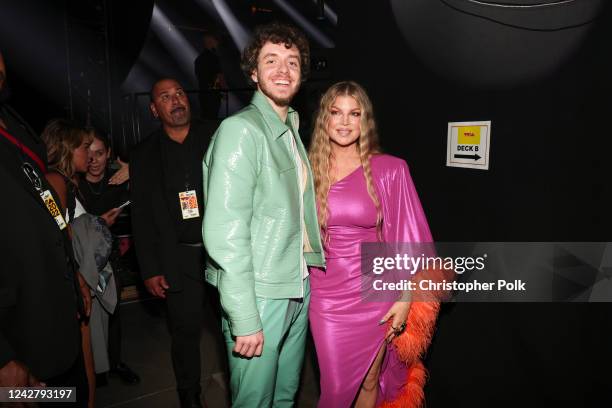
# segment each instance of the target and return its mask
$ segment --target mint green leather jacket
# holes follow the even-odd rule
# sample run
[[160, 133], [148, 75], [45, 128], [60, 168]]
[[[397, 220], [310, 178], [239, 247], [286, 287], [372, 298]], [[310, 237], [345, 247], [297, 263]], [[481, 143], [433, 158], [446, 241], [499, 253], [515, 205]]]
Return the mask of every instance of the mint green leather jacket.
[[[283, 299], [303, 297], [302, 252], [308, 265], [324, 266], [324, 258], [317, 219], [312, 171], [298, 133], [298, 114], [290, 108], [286, 123], [282, 122], [263, 94], [256, 91], [250, 105], [223, 121], [213, 137], [203, 163], [204, 197], [203, 240], [209, 256], [205, 280], [218, 288], [222, 306], [229, 319], [232, 335], [239, 336], [252, 334], [263, 329], [256, 303], [256, 297]], [[296, 165], [290, 143], [291, 131], [295, 136], [297, 146], [308, 173], [303, 199], [305, 235], [302, 227], [300, 212], [300, 189]], [[309, 243], [307, 251], [303, 249], [302, 241]]]

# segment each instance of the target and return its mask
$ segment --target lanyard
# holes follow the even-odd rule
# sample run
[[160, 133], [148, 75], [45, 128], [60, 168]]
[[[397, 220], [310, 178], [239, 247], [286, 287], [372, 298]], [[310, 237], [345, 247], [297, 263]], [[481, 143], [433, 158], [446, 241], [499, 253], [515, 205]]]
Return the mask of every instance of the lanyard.
[[22, 168], [25, 174], [39, 195], [43, 193], [43, 188], [42, 181], [40, 177], [32, 165], [27, 162], [22, 163]]
[[0, 135], [4, 136], [7, 140], [19, 148], [21, 152], [25, 154], [33, 160], [41, 170], [43, 174], [46, 173], [46, 167], [44, 163], [40, 157], [33, 151], [22, 143], [18, 139], [13, 136], [6, 130], [0, 126]]

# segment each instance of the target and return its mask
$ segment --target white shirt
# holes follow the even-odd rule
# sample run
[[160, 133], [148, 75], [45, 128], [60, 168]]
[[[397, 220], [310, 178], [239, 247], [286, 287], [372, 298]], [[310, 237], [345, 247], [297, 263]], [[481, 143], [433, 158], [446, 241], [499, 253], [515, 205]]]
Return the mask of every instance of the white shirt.
[[305, 232], [304, 214], [303, 195], [305, 190], [307, 178], [307, 172], [306, 167], [301, 159], [295, 138], [291, 130], [289, 130], [290, 142], [291, 149], [296, 163], [296, 167], [298, 170], [298, 177], [300, 192], [300, 213], [302, 237], [301, 249], [302, 267], [302, 276], [305, 280], [309, 275], [307, 264], [304, 255], [305, 238], [306, 230]]

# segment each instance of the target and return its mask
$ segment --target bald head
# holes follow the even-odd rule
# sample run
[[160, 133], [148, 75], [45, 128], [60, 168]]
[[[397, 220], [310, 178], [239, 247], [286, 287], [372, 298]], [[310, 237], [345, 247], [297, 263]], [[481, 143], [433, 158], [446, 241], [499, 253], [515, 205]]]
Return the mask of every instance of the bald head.
[[160, 120], [165, 128], [179, 128], [188, 126], [191, 120], [190, 106], [189, 101], [183, 88], [177, 80], [169, 78], [158, 80], [153, 86], [150, 93], [151, 101], [150, 108], [154, 116]]
[[159, 92], [159, 89], [165, 87], [167, 84], [172, 83], [176, 84], [178, 87], [182, 87], [181, 86], [177, 79], [171, 78], [162, 78], [155, 82], [152, 86], [149, 93], [150, 99], [152, 102], [155, 98], [155, 94]]

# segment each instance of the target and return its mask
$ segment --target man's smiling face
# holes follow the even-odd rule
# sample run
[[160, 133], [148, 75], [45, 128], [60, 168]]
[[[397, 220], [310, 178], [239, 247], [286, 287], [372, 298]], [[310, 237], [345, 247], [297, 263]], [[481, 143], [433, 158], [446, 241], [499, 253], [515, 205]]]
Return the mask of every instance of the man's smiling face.
[[291, 48], [287, 48], [284, 43], [276, 44], [268, 41], [261, 49], [258, 56], [257, 68], [252, 73], [251, 78], [257, 85], [258, 90], [264, 94], [273, 104], [279, 107], [288, 106], [291, 101], [299, 89], [301, 82], [301, 65], [300, 54], [298, 49], [294, 44]]

